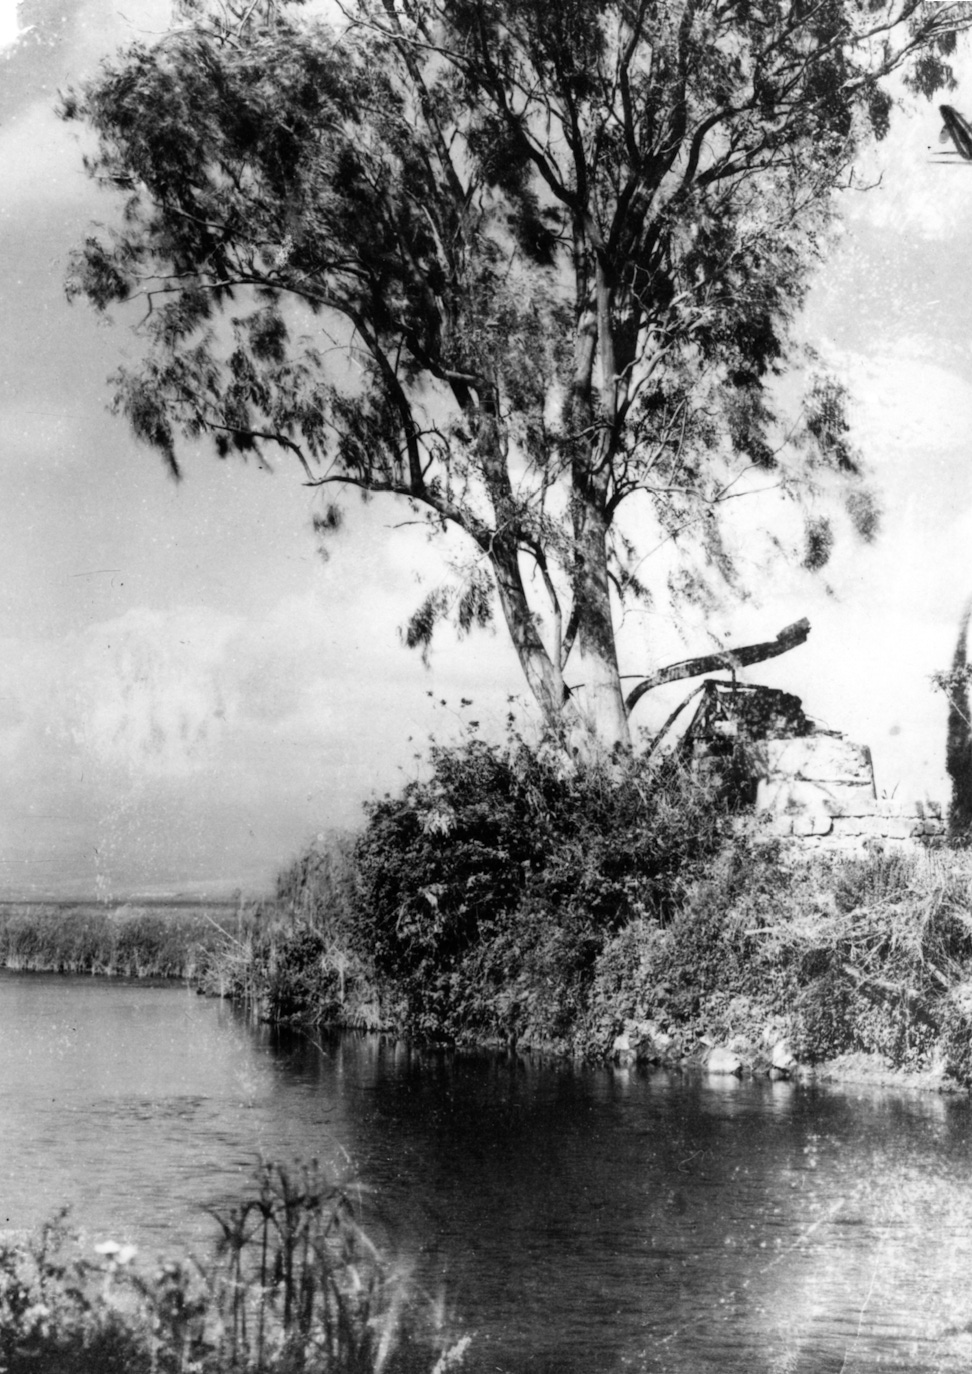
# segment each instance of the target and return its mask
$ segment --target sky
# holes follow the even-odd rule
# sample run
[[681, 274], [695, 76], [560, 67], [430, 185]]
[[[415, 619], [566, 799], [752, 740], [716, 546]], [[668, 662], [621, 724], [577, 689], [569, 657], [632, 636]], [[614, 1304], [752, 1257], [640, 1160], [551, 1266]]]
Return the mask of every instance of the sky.
[[[391, 506], [351, 504], [347, 526], [321, 558], [311, 525], [318, 498], [283, 457], [270, 472], [184, 448], [185, 481], [177, 485], [107, 409], [107, 377], [134, 349], [125, 323], [109, 324], [63, 297], [68, 254], [93, 220], [111, 221], [112, 204], [83, 173], [84, 134], [54, 117], [57, 92], [95, 72], [99, 60], [126, 42], [163, 33], [170, 17], [169, 0], [0, 0], [0, 897], [259, 894], [314, 837], [361, 823], [363, 802], [414, 777], [430, 736], [447, 741], [475, 718], [486, 732], [500, 731], [510, 696], [526, 692], [502, 630], [437, 644], [427, 667], [400, 643], [399, 628], [441, 571], [440, 553]], [[811, 716], [872, 748], [879, 795], [948, 800], [944, 769], [945, 701], [931, 689], [930, 673], [950, 665], [961, 609], [972, 592], [972, 340], [972, 166], [934, 164], [940, 122], [933, 105], [911, 101], [860, 174], [873, 188], [843, 195], [844, 229], [811, 297], [801, 331], [851, 387], [854, 433], [885, 510], [881, 538], [872, 548], [845, 540], [822, 577], [784, 568], [759, 579], [758, 594], [687, 637], [658, 611], [625, 626], [623, 668], [636, 672], [713, 647], [768, 639], [803, 615], [813, 626], [806, 645], [743, 676], [798, 693]], [[658, 726], [689, 684], [643, 698], [636, 720], [646, 731]], [[955, 104], [972, 88], [972, 59], [962, 54]]]

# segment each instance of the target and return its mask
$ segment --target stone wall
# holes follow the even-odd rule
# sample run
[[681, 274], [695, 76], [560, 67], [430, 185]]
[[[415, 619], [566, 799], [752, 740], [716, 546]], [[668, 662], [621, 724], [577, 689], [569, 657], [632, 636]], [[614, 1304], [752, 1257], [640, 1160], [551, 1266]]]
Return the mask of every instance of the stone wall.
[[747, 741], [746, 750], [753, 775], [758, 779], [754, 812], [762, 832], [768, 836], [797, 838], [807, 848], [852, 851], [887, 845], [908, 847], [933, 843], [945, 833], [941, 806], [930, 802], [903, 802], [877, 798], [869, 749], [834, 733], [819, 732], [796, 738]]

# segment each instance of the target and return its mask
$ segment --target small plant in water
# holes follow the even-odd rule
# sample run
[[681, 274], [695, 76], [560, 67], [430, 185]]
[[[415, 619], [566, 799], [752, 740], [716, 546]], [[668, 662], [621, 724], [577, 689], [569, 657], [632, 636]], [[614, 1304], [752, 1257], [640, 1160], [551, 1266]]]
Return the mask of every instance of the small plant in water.
[[29, 1242], [0, 1242], [0, 1374], [190, 1374], [452, 1374], [462, 1363], [470, 1339], [449, 1345], [442, 1337], [442, 1322], [414, 1291], [402, 1269], [384, 1258], [362, 1229], [345, 1190], [328, 1180], [315, 1162], [290, 1169], [270, 1163], [260, 1165], [252, 1192], [227, 1210], [211, 1209], [220, 1231], [211, 1261], [171, 1260], [149, 1275], [134, 1266], [135, 1249], [110, 1240], [95, 1247], [98, 1261], [63, 1256], [69, 1236], [60, 1217]]
[[258, 1172], [256, 1193], [226, 1212], [212, 1211], [222, 1231], [216, 1252], [220, 1262], [214, 1296], [218, 1303], [230, 1367], [378, 1370], [388, 1367], [390, 1354], [408, 1335], [403, 1326], [405, 1278], [385, 1262], [359, 1226], [346, 1191], [326, 1180], [315, 1162], [292, 1170], [276, 1164], [264, 1164]]

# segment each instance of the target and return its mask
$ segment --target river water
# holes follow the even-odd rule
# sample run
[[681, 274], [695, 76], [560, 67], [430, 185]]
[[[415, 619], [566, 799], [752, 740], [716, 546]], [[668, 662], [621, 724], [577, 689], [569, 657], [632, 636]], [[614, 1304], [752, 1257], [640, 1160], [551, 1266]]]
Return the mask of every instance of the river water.
[[627, 1370], [758, 1374], [847, 1374], [875, 1368], [919, 1372], [972, 1370], [972, 1112], [967, 1098], [852, 1091], [421, 1053], [375, 1037], [348, 1035], [316, 1044], [252, 1029], [230, 1008], [179, 988], [0, 973], [0, 1229], [34, 1226], [67, 1202], [85, 1240], [130, 1240], [149, 1256], [205, 1248], [213, 1226], [202, 1206], [236, 1199], [261, 1154], [286, 1162], [317, 1157], [360, 1185], [380, 1236], [411, 1260], [425, 1290], [444, 1293], [460, 1330], [473, 1336], [467, 1367], [474, 1374], [587, 1374]]

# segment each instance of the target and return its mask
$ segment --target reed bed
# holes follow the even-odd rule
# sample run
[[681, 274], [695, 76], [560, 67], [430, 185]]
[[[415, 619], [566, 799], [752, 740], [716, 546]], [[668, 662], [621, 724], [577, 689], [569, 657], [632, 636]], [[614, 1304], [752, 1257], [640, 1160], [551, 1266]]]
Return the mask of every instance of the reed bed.
[[353, 836], [331, 833], [280, 872], [273, 900], [264, 905], [260, 920], [249, 923], [206, 951], [194, 978], [201, 992], [231, 999], [247, 1007], [259, 1021], [315, 1028], [331, 1024], [365, 1031], [387, 1029], [388, 1017], [379, 997], [373, 963], [356, 932], [359, 920]]
[[0, 1242], [0, 1368], [7, 1374], [41, 1370], [46, 1374], [297, 1374], [444, 1374], [459, 1367], [469, 1340], [449, 1341], [441, 1303], [418, 1292], [403, 1266], [386, 1259], [363, 1231], [348, 1193], [312, 1164], [289, 1167], [261, 1164], [249, 1193], [233, 1206], [213, 1212], [220, 1235], [208, 1259], [183, 1258], [146, 1270], [138, 1265], [133, 1248], [108, 1241], [94, 1247], [95, 1259], [85, 1256], [60, 1217], [30, 1240]]
[[262, 907], [203, 905], [198, 906], [125, 904], [117, 906], [83, 903], [67, 905], [25, 903], [0, 905], [0, 966], [16, 971], [49, 972], [195, 981], [219, 950], [248, 937], [268, 919]]
[[193, 981], [203, 994], [228, 998], [246, 1007], [257, 1020], [276, 1025], [291, 1025], [309, 1029], [332, 1026], [375, 1031], [387, 1028], [373, 974], [366, 960], [355, 950], [345, 933], [326, 923], [314, 926], [299, 918], [279, 913], [260, 927], [208, 950], [202, 956]]

